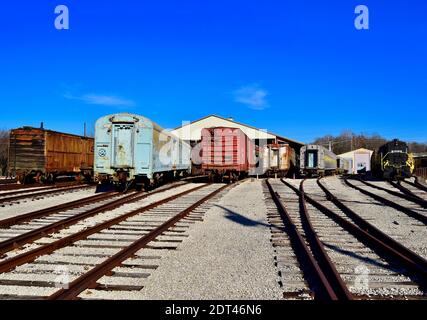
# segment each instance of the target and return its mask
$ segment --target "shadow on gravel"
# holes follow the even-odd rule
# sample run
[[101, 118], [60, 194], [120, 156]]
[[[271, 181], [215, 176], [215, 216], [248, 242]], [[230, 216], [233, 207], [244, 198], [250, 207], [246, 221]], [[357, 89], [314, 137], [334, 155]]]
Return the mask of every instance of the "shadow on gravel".
[[[250, 219], [240, 214], [220, 205], [214, 205], [226, 211], [226, 218], [234, 222], [245, 226], [252, 227], [256, 227], [261, 226], [269, 228], [274, 226], [265, 223]], [[278, 228], [276, 229], [283, 230], [282, 228]]]
[[354, 258], [364, 262], [364, 263], [380, 267], [384, 269], [390, 270], [393, 271], [398, 272], [399, 270], [394, 268], [389, 265], [381, 263], [380, 263], [376, 260], [371, 258], [365, 257], [355, 253], [355, 252], [342, 249], [334, 245], [328, 244], [322, 241], [323, 245], [335, 251]]

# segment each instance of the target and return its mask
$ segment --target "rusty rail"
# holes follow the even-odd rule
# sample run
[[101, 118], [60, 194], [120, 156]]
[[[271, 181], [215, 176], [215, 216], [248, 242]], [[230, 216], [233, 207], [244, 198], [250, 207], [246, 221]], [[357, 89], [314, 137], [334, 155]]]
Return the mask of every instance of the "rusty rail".
[[334, 203], [338, 208], [352, 220], [355, 224], [341, 217], [329, 209], [326, 210], [331, 217], [345, 229], [351, 233], [363, 242], [367, 242], [370, 246], [383, 252], [399, 261], [414, 272], [420, 276], [422, 285], [427, 285], [427, 260], [412, 251], [387, 235], [371, 224], [347, 206], [334, 195], [321, 183], [321, 179], [318, 179], [317, 182], [319, 186], [326, 195], [328, 199]]
[[9, 227], [13, 225], [21, 223], [34, 219], [47, 216], [64, 211], [76, 208], [95, 202], [104, 200], [119, 194], [114, 192], [106, 192], [108, 193], [99, 194], [95, 195], [85, 198], [69, 202], [39, 210], [27, 213], [22, 215], [16, 216], [11, 217], [6, 219], [0, 220], [0, 229]]
[[372, 188], [386, 192], [392, 195], [403, 199], [417, 204], [425, 208], [427, 208], [427, 201], [416, 196], [411, 192], [408, 190], [403, 191], [404, 188], [402, 186], [402, 190], [398, 184], [390, 180], [387, 181], [392, 185], [392, 186], [404, 192], [402, 195], [402, 193], [387, 189], [373, 184], [366, 181], [360, 179], [359, 181], [368, 186]]
[[[0, 273], [6, 272], [13, 269], [17, 266], [30, 262], [36, 259], [37, 257], [48, 254], [54, 251], [78, 241], [86, 238], [90, 235], [110, 227], [123, 221], [131, 217], [156, 207], [160, 205], [192, 192], [196, 191], [206, 186], [205, 184], [192, 189], [188, 190], [138, 209], [111, 219], [66, 237], [60, 239], [27, 252], [21, 254], [0, 262]], [[155, 194], [167, 190], [165, 189], [148, 194], [141, 195], [138, 200], [153, 194]], [[45, 235], [39, 232], [33, 236], [39, 238]], [[130, 202], [128, 201], [124, 200], [120, 199], [121, 204]]]
[[1, 179], [0, 181], [0, 185], [6, 185], [16, 183], [16, 180], [14, 179]]
[[65, 187], [80, 185], [81, 186], [87, 186], [88, 184], [77, 183], [73, 182], [75, 183], [63, 183], [52, 185], [6, 185], [2, 188], [1, 184], [0, 187], [0, 191], [8, 191], [10, 190], [6, 190], [10, 188], [11, 190], [10, 192], [6, 192], [0, 193], [0, 197], [8, 196], [12, 196], [21, 194], [26, 193], [51, 190], [58, 189]]
[[333, 289], [337, 298], [341, 300], [353, 300], [354, 298], [352, 294], [348, 290], [347, 286], [340, 276], [333, 263], [330, 259], [311, 222], [310, 216], [306, 204], [306, 199], [311, 203], [314, 201], [305, 194], [304, 189], [304, 184], [305, 180], [301, 181], [300, 188], [299, 190], [281, 178], [281, 181], [298, 195], [300, 199], [300, 206], [302, 223], [306, 226], [307, 240], [308, 240], [318, 262], [330, 285]]
[[423, 199], [417, 195], [407, 188], [403, 186], [401, 182], [404, 180], [398, 180], [398, 182], [397, 183], [393, 181], [389, 180], [388, 182], [394, 187], [398, 189], [403, 193], [406, 195], [416, 199], [418, 199], [419, 203], [422, 207], [427, 208], [427, 201]]
[[419, 178], [417, 177], [415, 177], [415, 183], [413, 183], [409, 181], [404, 180], [404, 182], [414, 186], [415, 187], [423, 191], [427, 192], [427, 187], [419, 182]]
[[108, 210], [112, 210], [124, 204], [141, 200], [151, 195], [172, 189], [182, 185], [181, 183], [180, 185], [176, 185], [153, 192], [149, 193], [143, 193], [145, 192], [131, 194], [117, 200], [75, 215], [51, 224], [30, 231], [18, 236], [6, 240], [0, 243], [0, 254], [3, 254], [11, 250], [18, 248], [27, 243], [32, 242], [49, 234], [53, 233], [77, 223], [82, 220], [86, 219], [100, 213]]
[[[326, 300], [338, 300], [338, 297], [318, 263], [312, 254], [305, 241], [287, 210], [281, 201], [278, 193], [274, 191], [268, 179], [266, 179], [266, 183], [272, 198], [277, 207], [278, 211], [285, 226], [289, 231], [290, 240], [300, 264], [308, 266], [310, 272], [308, 273], [302, 270], [305, 274], [305, 278], [309, 280], [310, 276], [315, 278], [317, 283], [320, 284], [318, 296], [315, 291], [315, 298], [318, 298]], [[314, 285], [311, 285], [312, 288], [317, 287], [315, 283]]]
[[[31, 190], [27, 191], [19, 191], [19, 193], [21, 193], [25, 192], [26, 194], [19, 195], [13, 196], [8, 196], [1, 198], [0, 199], [0, 204], [6, 203], [28, 198], [29, 199], [36, 198], [42, 196], [59, 192], [67, 191], [85, 188], [92, 187], [88, 185], [77, 185], [72, 186], [60, 187], [49, 188], [46, 192], [44, 188], [41, 192], [37, 192], [40, 190], [36, 190], [36, 192], [33, 192]], [[28, 192], [32, 192], [33, 193], [26, 193]]]
[[378, 195], [368, 191], [355, 185], [350, 183], [348, 179], [344, 178], [344, 182], [349, 186], [354, 189], [380, 202], [396, 209], [421, 222], [427, 225], [427, 216], [421, 214], [417, 212], [394, 202]]
[[[139, 250], [146, 246], [150, 242], [162, 234], [188, 215], [199, 206], [207, 201], [229, 186], [225, 185], [206, 196], [164, 223], [117, 253], [105, 261], [70, 283], [68, 289], [62, 289], [47, 298], [50, 300], [65, 300], [76, 299], [80, 293], [90, 287], [93, 287], [97, 280], [109, 273], [113, 269], [118, 266], [124, 261], [132, 256]], [[171, 197], [174, 199], [169, 198], [162, 201], [158, 205], [168, 202], [181, 196], [182, 194]], [[189, 192], [184, 192], [183, 194], [187, 194]], [[145, 211], [149, 209], [142, 209]], [[196, 189], [192, 189], [191, 192]]]

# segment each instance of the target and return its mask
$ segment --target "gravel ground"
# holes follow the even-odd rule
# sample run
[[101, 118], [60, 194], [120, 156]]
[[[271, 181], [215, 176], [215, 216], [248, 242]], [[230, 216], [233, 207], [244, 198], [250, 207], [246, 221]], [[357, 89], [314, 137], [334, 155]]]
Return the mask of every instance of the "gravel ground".
[[38, 210], [43, 209], [57, 205], [81, 199], [95, 195], [95, 188], [86, 188], [81, 190], [75, 190], [67, 191], [62, 194], [56, 194], [42, 197], [42, 199], [26, 200], [25, 199], [19, 200], [19, 204], [14, 203], [12, 206], [7, 204], [3, 207], [0, 206], [0, 220], [24, 214]]
[[273, 250], [270, 241], [270, 230], [268, 225], [261, 181], [248, 181], [237, 186], [230, 191], [206, 213], [205, 222], [195, 224], [189, 232], [189, 237], [178, 248], [160, 261], [159, 268], [146, 281], [146, 285], [139, 295], [139, 299], [280, 299], [283, 295], [277, 280], [277, 272], [274, 267]]
[[[384, 205], [346, 185], [342, 180], [335, 177], [330, 177], [322, 181], [331, 192], [362, 217], [382, 231], [394, 239], [423, 257], [427, 259], [427, 229], [425, 225], [420, 222], [393, 208]], [[377, 190], [379, 195], [380, 190]]]

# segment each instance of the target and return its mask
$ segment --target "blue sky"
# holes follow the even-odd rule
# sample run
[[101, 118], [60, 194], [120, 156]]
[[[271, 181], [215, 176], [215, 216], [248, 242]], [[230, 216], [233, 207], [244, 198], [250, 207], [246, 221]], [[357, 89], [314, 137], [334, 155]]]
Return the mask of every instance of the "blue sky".
[[[11, 128], [26, 125], [38, 126], [42, 120], [47, 128], [81, 134], [84, 121], [91, 127], [95, 120], [105, 114], [126, 111], [144, 115], [166, 128], [176, 127], [183, 121], [194, 120], [212, 113], [227, 117], [306, 142], [325, 134], [337, 134], [346, 129], [367, 133], [378, 133], [390, 138], [427, 142], [427, 2], [416, 0], [401, 1], [347, 0], [328, 1], [286, 0], [169, 0], [159, 1], [58, 0], [54, 1], [10, 1], [0, 3], [0, 128]], [[54, 8], [61, 3], [67, 5], [70, 12], [70, 30], [55, 30], [54, 25]], [[354, 28], [354, 8], [360, 4], [368, 5], [370, 13], [370, 29], [359, 31]]]

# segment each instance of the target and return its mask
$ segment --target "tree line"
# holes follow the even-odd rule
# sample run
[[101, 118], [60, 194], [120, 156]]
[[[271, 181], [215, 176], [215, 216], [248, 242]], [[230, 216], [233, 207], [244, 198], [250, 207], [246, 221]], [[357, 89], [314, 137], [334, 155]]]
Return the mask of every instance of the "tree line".
[[6, 175], [8, 158], [9, 138], [9, 131], [7, 130], [0, 130], [0, 175]]
[[[336, 154], [340, 154], [361, 148], [365, 148], [371, 150], [376, 150], [385, 143], [390, 140], [384, 138], [378, 134], [367, 135], [365, 134], [356, 134], [349, 130], [345, 130], [339, 136], [327, 135], [315, 139], [311, 144], [317, 144], [322, 145], [328, 148], [331, 146], [332, 151]], [[409, 142], [408, 141], [409, 151], [418, 153], [421, 152], [427, 152], [427, 143]]]

